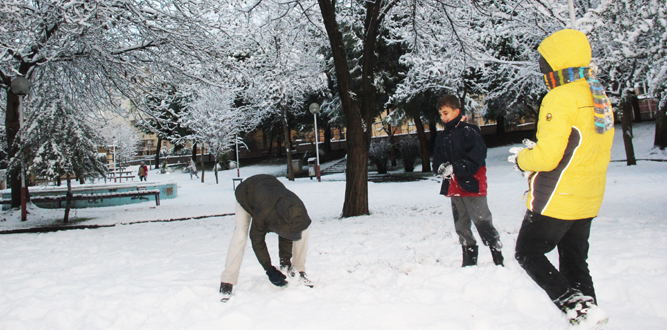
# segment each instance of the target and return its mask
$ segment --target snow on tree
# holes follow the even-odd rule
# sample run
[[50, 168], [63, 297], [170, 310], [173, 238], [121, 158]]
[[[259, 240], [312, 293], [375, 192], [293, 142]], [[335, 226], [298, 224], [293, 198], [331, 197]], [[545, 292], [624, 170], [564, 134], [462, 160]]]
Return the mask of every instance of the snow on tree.
[[[229, 151], [235, 144], [239, 134], [253, 130], [258, 124], [262, 117], [246, 107], [236, 107], [235, 102], [240, 92], [238, 87], [229, 86], [225, 88], [200, 86], [197, 90], [193, 101], [178, 120], [180, 125], [189, 129], [191, 134], [183, 136], [182, 139], [192, 140], [208, 147], [215, 157], [216, 163], [221, 154]], [[217, 181], [217, 167], [215, 167], [216, 183]], [[205, 176], [202, 175], [202, 183]]]
[[[0, 11], [0, 87], [7, 89], [6, 102], [8, 144], [12, 146], [18, 127], [18, 98], [7, 87], [15, 76], [26, 76], [35, 86], [46, 77], [54, 80], [51, 86], [59, 93], [75, 98], [78, 110], [100, 109], [117, 110], [121, 109], [118, 105], [122, 98], [128, 98], [137, 104], [138, 97], [150, 84], [152, 75], [169, 75], [214, 82], [216, 68], [225, 66], [226, 57], [221, 55], [220, 48], [227, 46], [225, 29], [229, 27], [226, 19], [233, 19], [235, 13], [229, 10], [231, 1], [185, 0], [97, 0], [81, 1], [59, 0], [8, 0], [1, 3]], [[18, 190], [12, 189], [13, 206], [18, 200]], [[17, 174], [12, 174], [12, 187], [18, 186]], [[9, 150], [11, 158], [17, 148]], [[40, 97], [33, 93], [32, 97]]]
[[114, 124], [102, 128], [100, 134], [104, 140], [104, 144], [111, 152], [115, 153], [115, 162], [114, 166], [118, 166], [123, 163], [134, 159], [138, 153], [140, 138], [139, 134], [137, 130], [124, 124]]
[[102, 141], [87, 123], [81, 119], [79, 113], [65, 96], [52, 96], [54, 97], [43, 98], [33, 104], [35, 110], [27, 120], [30, 124], [21, 129], [19, 133], [23, 141], [20, 148], [10, 163], [10, 169], [16, 168], [27, 169], [39, 177], [54, 179], [66, 176], [68, 186], [67, 199], [64, 222], [68, 221], [69, 210], [71, 201], [71, 177], [82, 179], [99, 177], [105, 175], [106, 169], [98, 157], [97, 146]]
[[148, 134], [155, 134], [158, 138], [156, 157], [156, 167], [160, 165], [160, 157], [162, 145], [162, 141], [166, 140], [180, 147], [185, 143], [184, 137], [192, 133], [190, 129], [182, 125], [179, 121], [185, 110], [192, 98], [191, 88], [184, 84], [178, 85], [162, 81], [156, 79], [153, 86], [149, 89], [143, 97], [138, 105], [141, 119], [137, 121], [137, 127], [142, 131]]
[[655, 146], [664, 150], [667, 146], [667, 5], [664, 1], [650, 0], [641, 0], [637, 1], [621, 0], [616, 1], [604, 0], [597, 7], [590, 9], [580, 21], [580, 25], [584, 31], [589, 33], [600, 60], [600, 66], [611, 81], [614, 88], [613, 94], [621, 96], [624, 90], [633, 90], [636, 83], [648, 82], [650, 92], [659, 102], [659, 110], [656, 116], [656, 131]]
[[463, 1], [452, 1], [445, 3], [433, 1], [413, 1], [413, 7], [393, 31], [396, 39], [403, 40], [409, 45], [410, 51], [402, 59], [410, 68], [403, 83], [393, 98], [404, 101], [425, 91], [444, 91], [459, 96], [465, 109], [480, 106], [476, 96], [483, 95], [484, 110], [491, 117], [503, 117], [513, 112], [522, 113], [529, 109], [536, 114], [541, 97], [546, 91], [542, 82], [537, 63], [537, 46], [546, 36], [566, 26], [567, 10], [565, 5], [556, 1], [530, 2], [520, 2], [488, 0], [471, 2]]
[[248, 46], [247, 57], [238, 62], [245, 75], [245, 84], [243, 100], [266, 116], [277, 116], [282, 120], [287, 157], [288, 179], [295, 180], [291, 162], [290, 129], [287, 123], [287, 113], [304, 111], [302, 105], [308, 96], [326, 87], [327, 82], [323, 72], [324, 58], [320, 51], [324, 44], [321, 30], [312, 22], [318, 18], [313, 9], [304, 9], [300, 2], [286, 3], [278, 1], [260, 1], [250, 9], [244, 28], [249, 32], [245, 40]]

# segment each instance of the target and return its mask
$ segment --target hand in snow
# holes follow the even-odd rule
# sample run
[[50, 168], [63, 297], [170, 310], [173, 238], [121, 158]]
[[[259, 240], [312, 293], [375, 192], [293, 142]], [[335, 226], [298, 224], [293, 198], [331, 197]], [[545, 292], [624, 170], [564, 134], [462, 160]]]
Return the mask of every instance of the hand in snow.
[[286, 276], [278, 270], [273, 266], [266, 271], [266, 272], [272, 284], [273, 284], [280, 287], [287, 285], [288, 283], [286, 280], [285, 282]]
[[[524, 171], [519, 167], [518, 162], [518, 155], [520, 151], [524, 149], [523, 147], [514, 147], [509, 149], [509, 151], [511, 155], [508, 157], [508, 162], [512, 163], [514, 164], [513, 168], [517, 171], [520, 171], [524, 177], [529, 177], [531, 173], [532, 172], [526, 171]], [[527, 141], [533, 143], [535, 143], [527, 139], [524, 139], [524, 144], [528, 145]]]
[[445, 179], [449, 179], [452, 177], [453, 173], [453, 169], [452, 165], [448, 162], [441, 164], [438, 169], [436, 177], [439, 177]]
[[528, 139], [525, 139], [522, 141], [525, 146], [529, 149], [531, 149], [535, 147], [536, 146], [536, 142], [533, 141]]
[[515, 169], [519, 170], [518, 169], [518, 164], [517, 166], [518, 160], [518, 155], [520, 151], [524, 149], [523, 147], [513, 147], [509, 149], [510, 154], [511, 154], [508, 158], [508, 162], [515, 164]]
[[[525, 148], [521, 147], [513, 147], [508, 151], [512, 154], [508, 157], [508, 162], [516, 164], [518, 164], [518, 153]], [[534, 142], [528, 139], [524, 139], [522, 142], [528, 149], [532, 149], [536, 146], [536, 142]], [[520, 170], [516, 168], [515, 166], [515, 169]]]

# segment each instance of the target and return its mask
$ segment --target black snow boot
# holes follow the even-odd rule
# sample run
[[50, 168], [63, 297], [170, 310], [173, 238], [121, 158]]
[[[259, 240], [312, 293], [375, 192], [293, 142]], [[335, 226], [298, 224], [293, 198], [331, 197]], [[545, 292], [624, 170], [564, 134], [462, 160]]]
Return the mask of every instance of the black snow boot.
[[477, 265], [478, 250], [478, 246], [474, 245], [476, 246], [462, 246], [463, 256], [462, 268], [463, 267], [469, 266], [473, 266]]
[[496, 247], [492, 247], [490, 248], [494, 264], [497, 266], [503, 266], [504, 268], [504, 257], [503, 257], [501, 249], [499, 249]]

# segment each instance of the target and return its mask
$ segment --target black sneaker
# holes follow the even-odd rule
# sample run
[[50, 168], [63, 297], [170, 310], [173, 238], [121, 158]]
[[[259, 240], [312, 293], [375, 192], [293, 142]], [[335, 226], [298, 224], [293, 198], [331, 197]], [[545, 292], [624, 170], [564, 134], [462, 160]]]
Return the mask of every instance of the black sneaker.
[[579, 291], [575, 289], [572, 289], [565, 294], [563, 298], [559, 298], [556, 302], [565, 315], [567, 316], [571, 325], [577, 327], [582, 327], [586, 329], [601, 329], [608, 322], [608, 317], [604, 311], [595, 304], [594, 298], [584, 295]]
[[221, 300], [222, 302], [226, 302], [230, 299], [232, 294], [233, 286], [232, 284], [228, 283], [221, 282], [220, 289], [220, 291], [219, 291], [222, 295], [223, 296]]

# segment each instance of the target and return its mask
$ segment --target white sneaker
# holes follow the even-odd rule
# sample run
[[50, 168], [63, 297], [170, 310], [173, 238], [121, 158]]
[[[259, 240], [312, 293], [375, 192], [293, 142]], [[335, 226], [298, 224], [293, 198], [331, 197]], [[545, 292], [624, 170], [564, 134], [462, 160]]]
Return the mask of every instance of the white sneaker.
[[[573, 313], [568, 312], [568, 316], [571, 325], [570, 329], [575, 330], [602, 330], [608, 321], [608, 316], [601, 308], [594, 304], [591, 304], [585, 308]], [[575, 314], [577, 315], [570, 315]]]
[[299, 272], [299, 282], [305, 286], [312, 288], [314, 287], [314, 284], [307, 278], [307, 274], [304, 272]]

